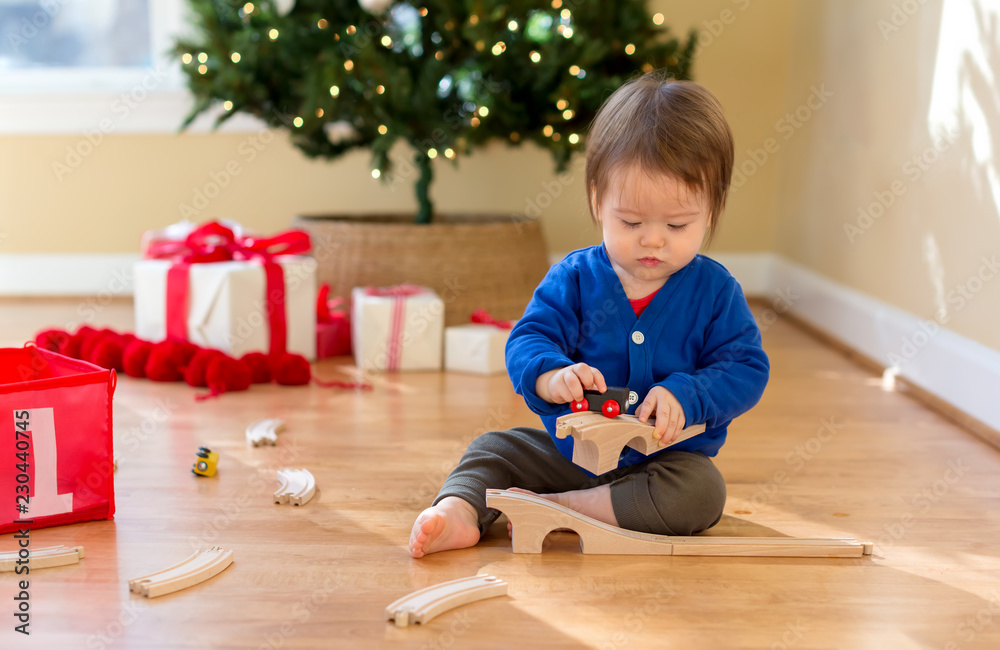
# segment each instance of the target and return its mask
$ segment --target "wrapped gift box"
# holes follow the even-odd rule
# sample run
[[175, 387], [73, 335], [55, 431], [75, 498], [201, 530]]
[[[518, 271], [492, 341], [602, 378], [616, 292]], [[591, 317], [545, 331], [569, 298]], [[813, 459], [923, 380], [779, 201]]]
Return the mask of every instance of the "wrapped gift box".
[[[266, 305], [266, 279], [263, 264], [251, 261], [224, 261], [220, 262], [191, 264], [188, 296], [187, 339], [200, 346], [219, 349], [237, 357], [250, 352], [270, 352], [270, 328]], [[282, 268], [285, 291], [285, 313], [287, 325], [286, 350], [313, 360], [316, 356], [316, 299], [315, 259], [303, 256], [278, 256], [273, 259]], [[141, 340], [160, 341], [167, 337], [167, 274], [173, 262], [167, 260], [152, 259], [138, 261], [134, 268], [135, 333]]]
[[353, 288], [351, 318], [352, 344], [357, 365], [364, 370], [440, 370], [442, 366], [442, 349], [444, 314], [444, 302], [430, 289], [408, 285], [385, 288]]
[[455, 371], [482, 374], [492, 374], [505, 372], [505, 346], [511, 330], [493, 325], [473, 323], [469, 324], [449, 327], [445, 331], [445, 368], [450, 371]]

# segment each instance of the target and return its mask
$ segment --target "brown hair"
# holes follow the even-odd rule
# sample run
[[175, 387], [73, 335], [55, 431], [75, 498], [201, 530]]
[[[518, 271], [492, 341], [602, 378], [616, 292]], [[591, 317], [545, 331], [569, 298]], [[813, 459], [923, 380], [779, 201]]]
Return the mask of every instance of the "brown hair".
[[635, 163], [647, 173], [659, 173], [671, 176], [682, 182], [693, 192], [704, 193], [709, 203], [708, 242], [714, 235], [716, 226], [724, 208], [730, 184], [734, 159], [733, 137], [718, 100], [706, 89], [692, 82], [670, 79], [657, 72], [651, 72], [629, 81], [616, 90], [603, 104], [589, 130], [586, 157], [586, 184], [592, 219], [597, 220], [596, 209], [604, 195], [613, 172]]

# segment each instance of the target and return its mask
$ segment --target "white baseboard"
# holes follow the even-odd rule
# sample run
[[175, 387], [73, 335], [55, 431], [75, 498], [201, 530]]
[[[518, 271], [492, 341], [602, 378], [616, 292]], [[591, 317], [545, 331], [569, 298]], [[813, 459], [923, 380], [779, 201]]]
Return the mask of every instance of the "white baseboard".
[[0, 296], [132, 296], [133, 263], [139, 259], [138, 254], [0, 254]]
[[[726, 266], [740, 282], [746, 296], [774, 301], [777, 311], [788, 311], [797, 318], [888, 368], [895, 364], [897, 375], [996, 430], [1000, 428], [1000, 352], [853, 289], [830, 280], [772, 253], [709, 253], [711, 257]], [[12, 255], [0, 255], [0, 296], [130, 296], [132, 292], [132, 265], [138, 258], [136, 254]], [[552, 260], [562, 259], [562, 255], [553, 254]]]

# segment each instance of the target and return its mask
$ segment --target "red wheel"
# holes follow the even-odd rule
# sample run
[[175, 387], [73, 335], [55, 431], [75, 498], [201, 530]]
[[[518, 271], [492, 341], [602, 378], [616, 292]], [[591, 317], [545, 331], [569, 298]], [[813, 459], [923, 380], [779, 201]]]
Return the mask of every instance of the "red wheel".
[[571, 412], [580, 412], [589, 410], [589, 403], [585, 398], [578, 401], [571, 402]]
[[617, 401], [612, 400], [608, 400], [604, 402], [602, 409], [602, 413], [606, 416], [604, 417], [613, 418], [617, 417], [620, 413], [620, 406]]

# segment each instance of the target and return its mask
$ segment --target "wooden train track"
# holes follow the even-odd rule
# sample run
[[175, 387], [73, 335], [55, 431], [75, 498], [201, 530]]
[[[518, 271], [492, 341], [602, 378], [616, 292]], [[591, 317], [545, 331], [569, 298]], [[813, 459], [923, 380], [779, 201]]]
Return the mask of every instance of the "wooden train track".
[[[61, 545], [52, 547], [34, 548], [29, 548], [27, 565], [29, 570], [55, 567], [78, 563], [80, 559], [84, 558], [84, 550], [83, 546], [71, 547]], [[0, 552], [0, 572], [15, 571], [20, 557], [20, 549]]]
[[298, 469], [286, 468], [278, 471], [279, 488], [274, 494], [274, 503], [279, 504], [290, 504], [296, 506], [304, 505], [315, 495], [316, 485], [313, 475], [307, 469]]
[[425, 624], [440, 614], [462, 605], [481, 600], [507, 594], [507, 582], [490, 575], [477, 575], [434, 585], [414, 592], [390, 604], [386, 609], [386, 620], [394, 621], [397, 627], [405, 627], [412, 623]]
[[183, 561], [166, 569], [129, 581], [130, 591], [152, 598], [182, 590], [201, 583], [217, 575], [233, 563], [233, 550], [227, 551], [218, 546], [207, 550], [196, 552]]
[[610, 419], [600, 413], [580, 412], [560, 416], [556, 423], [556, 436], [561, 439], [570, 436], [574, 437], [573, 462], [597, 476], [617, 468], [622, 449], [627, 446], [647, 456], [706, 431], [704, 425], [695, 425], [683, 429], [675, 441], [665, 447], [661, 447], [658, 440], [652, 436], [655, 427], [649, 423], [641, 423], [635, 415], [621, 415]]
[[277, 437], [277, 433], [283, 432], [285, 428], [285, 421], [271, 418], [257, 421], [249, 425], [246, 429], [246, 438], [248, 443], [255, 447], [263, 445], [276, 445]]
[[839, 539], [767, 537], [666, 536], [641, 533], [614, 527], [581, 514], [538, 496], [505, 490], [487, 490], [487, 505], [505, 513], [512, 526], [512, 544], [514, 553], [542, 553], [544, 538], [555, 529], [566, 529], [579, 534], [582, 552], [586, 554], [625, 555], [655, 555], [853, 558], [871, 554], [873, 545], [852, 539]]

